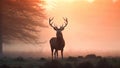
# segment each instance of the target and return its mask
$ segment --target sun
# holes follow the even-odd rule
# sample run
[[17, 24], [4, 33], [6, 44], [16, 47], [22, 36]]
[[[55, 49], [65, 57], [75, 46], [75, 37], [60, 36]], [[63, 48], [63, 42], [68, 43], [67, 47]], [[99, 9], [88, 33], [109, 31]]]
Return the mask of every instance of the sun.
[[42, 0], [45, 1], [46, 5], [44, 7], [45, 9], [50, 10], [54, 9], [55, 8], [57, 4], [62, 3], [70, 3], [71, 4], [78, 1], [85, 1], [91, 3], [92, 3], [96, 0]]
[[45, 3], [44, 8], [47, 10], [53, 10], [51, 9], [55, 8], [57, 0], [44, 0]]
[[57, 4], [57, 3], [61, 3], [66, 2], [71, 3], [77, 0], [44, 0], [46, 4], [44, 7], [48, 10], [54, 9]]
[[62, 1], [70, 2], [74, 2], [76, 0], [64, 0]]
[[96, 0], [86, 0], [90, 3], [92, 3]]
[[118, 1], [119, 0], [113, 0], [114, 3]]

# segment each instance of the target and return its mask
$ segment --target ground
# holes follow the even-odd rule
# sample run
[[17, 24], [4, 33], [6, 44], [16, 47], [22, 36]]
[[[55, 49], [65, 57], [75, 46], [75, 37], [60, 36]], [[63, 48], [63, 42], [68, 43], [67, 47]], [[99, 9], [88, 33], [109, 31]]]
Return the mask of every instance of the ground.
[[20, 57], [12, 58], [4, 57], [0, 59], [0, 68], [120, 68], [120, 58], [114, 58], [108, 57], [110, 58], [106, 57], [108, 58], [98, 57], [94, 58], [90, 57], [91, 58], [87, 57], [86, 58], [84, 57], [68, 57], [63, 59], [53, 60], [46, 58], [36, 58], [38, 59], [32, 58], [26, 58]]

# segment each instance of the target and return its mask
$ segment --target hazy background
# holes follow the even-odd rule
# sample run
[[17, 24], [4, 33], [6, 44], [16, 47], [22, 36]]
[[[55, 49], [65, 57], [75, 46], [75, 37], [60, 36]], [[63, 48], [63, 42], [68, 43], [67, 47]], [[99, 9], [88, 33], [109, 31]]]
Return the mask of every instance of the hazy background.
[[[64, 55], [67, 56], [76, 56], [90, 54], [95, 54], [103, 56], [120, 56], [120, 1], [118, 0], [65, 0], [67, 1], [61, 0], [45, 0], [46, 2], [46, 6], [43, 6], [46, 10], [45, 14], [46, 13], [48, 17], [55, 17], [54, 19], [54, 23], [59, 26], [60, 24], [61, 26], [64, 22], [62, 18], [63, 17], [67, 17], [69, 21], [68, 25], [63, 32], [64, 40], [65, 38], [66, 45], [64, 49]], [[4, 53], [8, 55], [11, 55], [16, 54], [13, 56], [18, 55], [20, 55], [36, 57], [41, 57], [46, 56], [44, 57], [49, 57], [51, 56], [51, 52], [50, 48], [49, 41], [51, 37], [55, 36], [55, 32], [52, 27], [49, 26], [48, 21], [48, 20], [44, 21], [44, 22], [47, 26], [48, 24], [48, 28], [41, 28], [41, 32], [39, 38], [40, 36], [40, 41], [46, 42], [43, 44], [36, 45], [32, 44], [23, 44], [22, 42], [14, 41], [13, 44], [8, 44], [11, 46], [6, 45], [3, 47]], [[25, 46], [20, 46], [23, 45]]]

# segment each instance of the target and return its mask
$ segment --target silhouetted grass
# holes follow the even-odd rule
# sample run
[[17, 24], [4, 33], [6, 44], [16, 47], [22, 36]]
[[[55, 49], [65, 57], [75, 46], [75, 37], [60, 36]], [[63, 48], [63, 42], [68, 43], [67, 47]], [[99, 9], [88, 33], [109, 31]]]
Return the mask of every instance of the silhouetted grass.
[[0, 59], [0, 68], [120, 68], [120, 58], [102, 58], [104, 57], [97, 58], [97, 56], [91, 55], [93, 56], [89, 55], [86, 57], [72, 57], [72, 56], [62, 59], [64, 60], [60, 59], [54, 60], [48, 59], [43, 57], [38, 59], [30, 58], [17, 57], [15, 58], [9, 58], [5, 57]]

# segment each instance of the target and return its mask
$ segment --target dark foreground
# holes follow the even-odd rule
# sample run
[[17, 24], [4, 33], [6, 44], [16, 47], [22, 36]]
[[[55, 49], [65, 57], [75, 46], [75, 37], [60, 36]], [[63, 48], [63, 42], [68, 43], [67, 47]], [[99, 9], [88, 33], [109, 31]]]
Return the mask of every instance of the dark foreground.
[[0, 68], [120, 68], [120, 58], [110, 58], [94, 57], [85, 57], [87, 58], [81, 57], [72, 57], [64, 58], [62, 61], [61, 59], [55, 60], [51, 61], [53, 60], [43, 58], [37, 59], [29, 58], [25, 59], [21, 57], [13, 58], [9, 58], [3, 57], [5, 58], [1, 58], [0, 61]]

